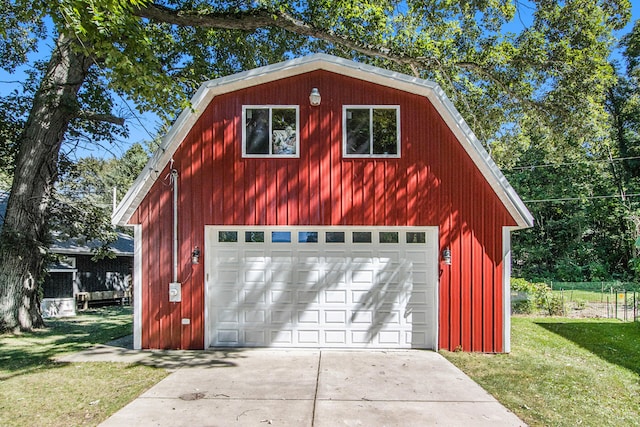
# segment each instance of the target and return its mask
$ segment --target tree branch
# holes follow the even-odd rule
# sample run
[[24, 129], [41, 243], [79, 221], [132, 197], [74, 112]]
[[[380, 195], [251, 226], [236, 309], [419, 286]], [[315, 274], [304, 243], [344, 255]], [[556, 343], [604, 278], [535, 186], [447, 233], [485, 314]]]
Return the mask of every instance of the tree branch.
[[75, 117], [86, 120], [103, 122], [115, 124], [121, 126], [125, 125], [125, 120], [126, 119], [108, 114], [95, 113], [88, 111], [80, 111]]
[[395, 62], [400, 65], [409, 66], [418, 78], [418, 68], [437, 64], [437, 60], [425, 57], [417, 58], [394, 52], [386, 46], [377, 46], [356, 41], [346, 36], [339, 35], [329, 29], [318, 28], [306, 23], [283, 11], [261, 8], [237, 12], [209, 12], [205, 13], [191, 10], [182, 11], [155, 4], [150, 4], [134, 12], [138, 16], [152, 20], [182, 26], [194, 26], [221, 29], [251, 31], [267, 27], [276, 27], [296, 34], [310, 37], [341, 45], [365, 55], [377, 57]]

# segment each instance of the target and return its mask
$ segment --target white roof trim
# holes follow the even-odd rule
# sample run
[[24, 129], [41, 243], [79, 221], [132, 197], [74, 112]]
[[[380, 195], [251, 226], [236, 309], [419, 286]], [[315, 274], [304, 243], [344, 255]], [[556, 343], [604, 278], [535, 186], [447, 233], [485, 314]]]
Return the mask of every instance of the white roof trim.
[[369, 81], [381, 85], [427, 97], [432, 103], [489, 183], [517, 223], [517, 228], [524, 228], [533, 226], [533, 218], [529, 211], [439, 85], [433, 82], [372, 66], [325, 54], [316, 54], [247, 71], [205, 82], [198, 90], [191, 101], [192, 107], [184, 110], [162, 140], [159, 148], [122, 200], [112, 216], [112, 222], [117, 225], [126, 225], [162, 170], [169, 162], [187, 134], [214, 97], [218, 95], [321, 69]]

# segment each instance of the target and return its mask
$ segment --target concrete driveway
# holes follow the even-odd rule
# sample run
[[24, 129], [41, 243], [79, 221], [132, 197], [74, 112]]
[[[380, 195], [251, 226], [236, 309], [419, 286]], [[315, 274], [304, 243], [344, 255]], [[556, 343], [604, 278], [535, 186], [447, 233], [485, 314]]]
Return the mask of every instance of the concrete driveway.
[[384, 351], [272, 350], [264, 349], [191, 352], [136, 352], [132, 350], [114, 350], [104, 345], [92, 351], [66, 357], [66, 361], [117, 360], [164, 366], [175, 371], [103, 423], [103, 427], [124, 426], [364, 426], [525, 426], [523, 422], [458, 369], [437, 353], [429, 351]]

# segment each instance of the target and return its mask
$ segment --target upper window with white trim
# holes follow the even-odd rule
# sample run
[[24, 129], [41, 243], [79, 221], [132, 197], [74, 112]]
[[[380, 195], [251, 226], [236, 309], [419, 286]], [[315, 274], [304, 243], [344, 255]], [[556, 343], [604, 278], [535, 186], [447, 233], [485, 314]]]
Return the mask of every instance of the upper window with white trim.
[[400, 157], [400, 106], [386, 106], [343, 106], [343, 153], [345, 157]]
[[243, 106], [242, 115], [243, 122], [242, 137], [242, 145], [243, 157], [299, 157], [299, 106]]

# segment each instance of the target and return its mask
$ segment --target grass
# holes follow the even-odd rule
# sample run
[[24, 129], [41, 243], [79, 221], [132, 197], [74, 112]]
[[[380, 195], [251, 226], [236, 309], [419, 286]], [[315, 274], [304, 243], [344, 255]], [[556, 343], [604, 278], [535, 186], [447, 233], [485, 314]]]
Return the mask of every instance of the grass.
[[0, 426], [64, 426], [97, 425], [168, 374], [164, 370], [143, 366], [118, 363], [60, 363], [53, 361], [55, 357], [91, 347], [131, 333], [132, 316], [130, 308], [110, 307], [86, 312], [75, 317], [48, 321], [45, 329], [18, 335], [0, 335]]
[[512, 323], [512, 350], [510, 354], [489, 355], [473, 353], [441, 352], [444, 356], [470, 376], [508, 408], [531, 426], [606, 426], [637, 425], [640, 417], [640, 323], [625, 323], [612, 319], [596, 319], [536, 318], [514, 317]]

